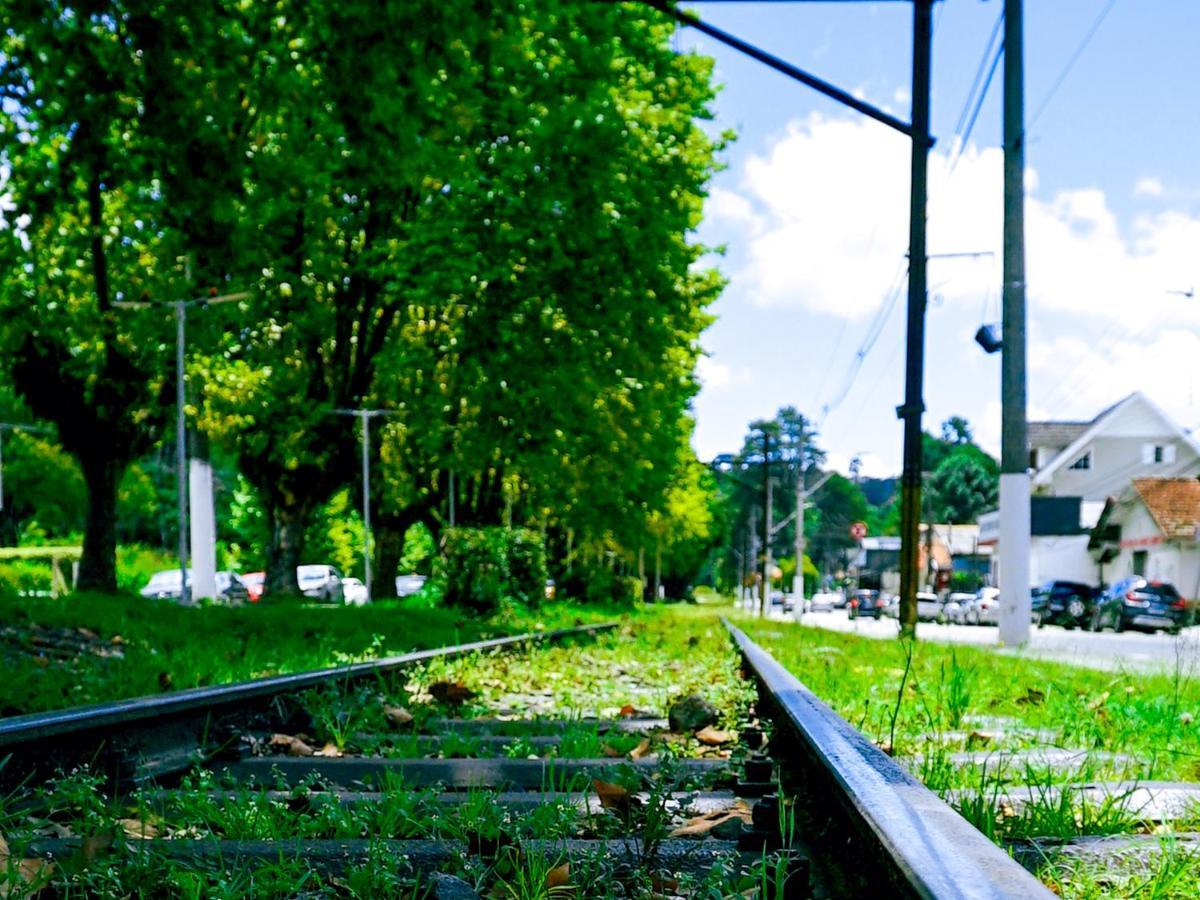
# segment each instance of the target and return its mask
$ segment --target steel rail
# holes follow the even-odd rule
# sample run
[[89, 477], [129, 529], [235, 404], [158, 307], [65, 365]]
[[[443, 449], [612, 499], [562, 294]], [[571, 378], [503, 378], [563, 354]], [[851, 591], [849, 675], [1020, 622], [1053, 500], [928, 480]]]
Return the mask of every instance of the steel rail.
[[837, 714], [735, 625], [723, 619], [748, 668], [760, 685], [760, 697], [770, 703], [775, 732], [772, 741], [772, 754], [781, 766], [781, 781], [795, 777], [804, 785], [804, 806], [831, 819], [827, 834], [844, 839], [850, 835], [873, 844], [878, 853], [864, 852], [862, 844], [842, 846], [841, 855], [851, 853], [863, 870], [857, 875], [877, 891], [883, 881], [886, 895], [957, 900], [1013, 900], [1054, 896], [1044, 885], [937, 796]]
[[0, 747], [10, 747], [56, 737], [143, 723], [154, 723], [183, 714], [219, 709], [307, 689], [321, 684], [352, 680], [382, 674], [436, 658], [451, 658], [481, 651], [510, 648], [524, 644], [565, 639], [574, 636], [591, 635], [616, 628], [618, 623], [601, 623], [537, 633], [528, 633], [420, 651], [342, 666], [263, 678], [223, 685], [190, 689], [159, 695], [153, 695], [0, 719]]

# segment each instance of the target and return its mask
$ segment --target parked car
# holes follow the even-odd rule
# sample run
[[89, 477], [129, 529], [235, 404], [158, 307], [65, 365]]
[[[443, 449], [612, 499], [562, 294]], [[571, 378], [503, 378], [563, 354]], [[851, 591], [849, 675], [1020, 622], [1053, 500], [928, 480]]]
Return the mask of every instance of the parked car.
[[919, 591], [916, 595], [918, 621], [931, 621], [944, 622], [946, 617], [942, 602], [936, 593], [923, 591]]
[[947, 621], [957, 624], [967, 624], [967, 614], [977, 598], [975, 594], [963, 592], [951, 592], [946, 598], [943, 609]]
[[[148, 583], [141, 591], [141, 596], [151, 599], [168, 600], [178, 603], [183, 602], [182, 577], [179, 569], [159, 571], [153, 575]], [[234, 605], [240, 605], [248, 599], [248, 588], [236, 573], [228, 571], [215, 572], [216, 599]], [[191, 588], [192, 575], [190, 568], [187, 573], [187, 588]]]
[[878, 619], [887, 605], [887, 600], [876, 590], [863, 589], [855, 592], [849, 603], [849, 618], [869, 617]]
[[964, 613], [965, 624], [978, 625], [999, 625], [999, 587], [982, 587], [976, 592], [974, 600], [966, 609]]
[[397, 597], [405, 597], [410, 596], [419, 592], [426, 582], [426, 576], [413, 573], [397, 576], [395, 581]]
[[249, 602], [256, 603], [260, 601], [263, 595], [265, 588], [266, 573], [262, 571], [246, 573], [240, 576], [243, 583], [247, 589]]
[[359, 578], [347, 576], [342, 579], [343, 598], [346, 605], [365, 605], [368, 601], [368, 592], [365, 584]]
[[808, 603], [808, 610], [812, 612], [830, 612], [835, 608], [844, 606], [846, 602], [845, 595], [839, 591], [820, 591], [814, 593]]
[[1194, 611], [1173, 585], [1166, 582], [1149, 581], [1141, 576], [1133, 576], [1118, 581], [1102, 594], [1092, 611], [1090, 630], [1099, 631], [1108, 626], [1119, 632], [1128, 628], [1146, 631], [1165, 631], [1173, 634], [1194, 621]]
[[784, 612], [791, 612], [794, 606], [794, 602], [792, 596], [781, 591], [774, 590], [770, 594], [771, 607], [781, 607]]
[[1040, 627], [1046, 624], [1056, 624], [1068, 629], [1087, 626], [1091, 620], [1097, 592], [1088, 585], [1082, 583], [1062, 580], [1052, 580], [1032, 589], [1031, 603], [1033, 619]]
[[309, 564], [297, 566], [297, 580], [300, 591], [303, 595], [320, 601], [340, 604], [344, 602], [343, 581], [342, 575], [336, 567], [328, 564]]

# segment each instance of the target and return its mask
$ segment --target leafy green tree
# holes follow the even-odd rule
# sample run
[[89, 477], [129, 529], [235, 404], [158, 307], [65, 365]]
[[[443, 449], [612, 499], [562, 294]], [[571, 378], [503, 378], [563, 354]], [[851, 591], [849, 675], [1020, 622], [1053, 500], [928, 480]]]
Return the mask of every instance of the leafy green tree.
[[7, 171], [5, 222], [0, 231], [0, 264], [8, 274], [0, 286], [0, 356], [18, 393], [36, 416], [55, 423], [63, 449], [77, 460], [88, 495], [79, 587], [114, 591], [117, 493], [125, 468], [152, 446], [160, 431], [173, 386], [168, 376], [169, 320], [157, 311], [145, 316], [117, 308], [122, 300], [172, 300], [192, 290], [184, 261], [190, 258], [201, 283], [214, 283], [229, 246], [224, 193], [241, 150], [237, 139], [248, 113], [234, 66], [244, 51], [245, 20], [256, 13], [240, 4], [171, 7], [135, 0], [88, 3], [5, 3], [0, 53], [0, 160]]
[[933, 474], [929, 482], [930, 505], [938, 521], [953, 523], [972, 523], [982, 513], [995, 508], [998, 496], [997, 477], [975, 458], [969, 455], [952, 455], [943, 461]]

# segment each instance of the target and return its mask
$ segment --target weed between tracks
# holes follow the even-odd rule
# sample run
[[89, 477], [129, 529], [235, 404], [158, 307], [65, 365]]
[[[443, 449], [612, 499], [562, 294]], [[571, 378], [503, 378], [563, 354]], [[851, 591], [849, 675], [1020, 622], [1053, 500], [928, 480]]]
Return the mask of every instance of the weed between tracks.
[[[1190, 834], [1200, 830], [1200, 809], [1192, 809], [1166, 823], [1146, 820], [1136, 786], [1147, 781], [1200, 782], [1200, 684], [1195, 677], [1197, 648], [1180, 642], [1176, 665], [1169, 673], [1107, 672], [998, 654], [985, 649], [920, 642], [911, 647], [827, 630], [744, 618], [739, 624], [821, 698], [943, 796], [986, 835], [1004, 845], [1036, 839], [1136, 834], [1156, 834], [1151, 853], [1130, 853], [1102, 864], [1063, 860], [1048, 852], [1035, 871], [1059, 895], [1075, 898], [1112, 897], [1193, 898], [1200, 894], [1200, 852]], [[1062, 788], [1087, 783], [1123, 784], [1099, 795]], [[1070, 751], [1067, 758], [1045, 759], [1046, 750]]]
[[[735, 732], [744, 724], [754, 689], [741, 679], [735, 654], [715, 617], [703, 609], [645, 610], [628, 619], [621, 634], [518, 654], [489, 654], [431, 664], [361, 686], [311, 691], [300, 702], [313, 746], [331, 745], [340, 753], [380, 756], [551, 756], [544, 788], [565, 796], [533, 807], [502, 803], [494, 789], [468, 789], [454, 805], [439, 802], [437, 787], [419, 788], [389, 776], [361, 788], [378, 796], [356, 798], [323, 792], [316, 777], [298, 785], [237, 783], [207, 771], [189, 774], [178, 791], [143, 791], [117, 802], [104, 799], [94, 776], [78, 771], [37, 789], [38, 812], [22, 805], [29, 797], [0, 800], [0, 830], [9, 842], [12, 863], [38, 838], [74, 838], [78, 849], [51, 870], [48, 891], [59, 896], [280, 896], [431, 897], [435, 885], [418, 877], [379, 842], [393, 840], [451, 841], [464, 850], [443, 868], [490, 897], [722, 897], [765, 889], [781, 869], [776, 852], [765, 853], [759, 867], [749, 871], [734, 855], [720, 856], [694, 872], [661, 868], [663, 842], [696, 812], [690, 799], [709, 784], [673, 761], [700, 757], [737, 758], [735, 744], [713, 746], [683, 735], [602, 732], [591, 718], [664, 717], [673, 698], [697, 692], [718, 707], [720, 728]], [[365, 860], [334, 876], [287, 853], [268, 865], [172, 860], [141, 843], [142, 836], [177, 840], [366, 840], [374, 847]], [[591, 781], [554, 770], [555, 758], [611, 757], [613, 785], [629, 799], [615, 805], [598, 805]], [[463, 732], [433, 747], [419, 736], [444, 720], [510, 716], [502, 742]], [[632, 839], [625, 861], [573, 854], [566, 870], [564, 842], [570, 839]], [[546, 733], [546, 721], [558, 722], [557, 746], [533, 745], [531, 736]], [[435, 699], [437, 684], [462, 685], [456, 703]], [[12, 897], [27, 883], [12, 864], [8, 879]], [[386, 710], [404, 706], [413, 721], [398, 726]], [[651, 768], [624, 763], [631, 758], [658, 758]]]

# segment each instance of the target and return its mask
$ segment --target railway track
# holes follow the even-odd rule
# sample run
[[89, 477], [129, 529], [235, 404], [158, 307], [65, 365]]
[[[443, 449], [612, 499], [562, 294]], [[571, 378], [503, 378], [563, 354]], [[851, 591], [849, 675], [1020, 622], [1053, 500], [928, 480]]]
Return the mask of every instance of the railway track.
[[[630, 639], [611, 624], [487, 641], [335, 669], [0, 721], [4, 807], [8, 886], [29, 892], [194, 895], [472, 897], [1034, 897], [1048, 894], [1039, 882], [816, 698], [740, 630], [725, 624], [745, 680], [736, 720], [698, 696], [678, 697], [648, 660], [633, 668], [607, 653]], [[532, 655], [563, 646], [578, 664], [613, 672], [633, 702], [597, 704], [586, 681], [558, 693], [530, 688]], [[481, 705], [463, 672], [492, 685], [490, 705]]]

